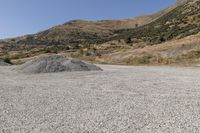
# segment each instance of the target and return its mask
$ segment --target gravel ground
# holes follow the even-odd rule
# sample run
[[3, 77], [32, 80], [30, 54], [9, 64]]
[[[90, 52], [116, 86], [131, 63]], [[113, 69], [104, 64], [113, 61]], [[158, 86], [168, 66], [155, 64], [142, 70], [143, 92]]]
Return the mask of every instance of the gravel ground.
[[91, 72], [69, 72], [45, 74], [24, 74], [13, 71], [13, 66], [5, 67], [0, 67], [0, 132], [5, 133], [15, 132], [24, 133], [91, 133], [98, 133], [102, 132], [111, 133], [194, 133], [200, 133], [200, 68], [154, 67], [140, 67], [100, 65], [105, 71]]

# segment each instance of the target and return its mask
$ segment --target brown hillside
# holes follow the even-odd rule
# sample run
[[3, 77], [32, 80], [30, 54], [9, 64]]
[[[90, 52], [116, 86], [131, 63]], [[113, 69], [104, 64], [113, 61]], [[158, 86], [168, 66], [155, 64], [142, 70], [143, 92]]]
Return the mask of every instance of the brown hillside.
[[174, 40], [165, 42], [158, 45], [154, 45], [152, 46], [148, 45], [144, 47], [135, 48], [133, 47], [119, 49], [112, 53], [106, 54], [100, 57], [96, 58], [96, 61], [103, 63], [118, 64], [163, 64], [184, 63], [182, 64], [188, 63], [192, 63], [199, 62], [200, 60], [200, 34], [196, 34], [196, 35], [189, 36], [178, 40]]
[[8, 51], [12, 50], [29, 49], [47, 46], [52, 45], [79, 45], [79, 44], [83, 45], [97, 43], [101, 43], [107, 41], [108, 37], [115, 35], [113, 32], [117, 30], [130, 29], [144, 25], [153, 21], [157, 19], [175, 8], [180, 4], [174, 4], [174, 5], [159, 12], [154, 14], [145, 16], [132, 18], [128, 19], [118, 20], [112, 20], [92, 21], [76, 20], [65, 23], [66, 24], [56, 26], [50, 29], [33, 35], [29, 35], [21, 37], [10, 39], [0, 41], [0, 48]]
[[[65, 24], [56, 26], [50, 29], [36, 34], [10, 39], [0, 41], [0, 59], [10, 58], [15, 63], [23, 63], [36, 57], [48, 54], [57, 53], [77, 58], [104, 63], [127, 64], [152, 64], [156, 63], [167, 64], [176, 63], [184, 60], [190, 60], [199, 59], [198, 50], [190, 52], [196, 48], [192, 47], [199, 45], [198, 35], [199, 29], [199, 0], [185, 0], [183, 1], [179, 1], [173, 5], [155, 14], [141, 17], [137, 17], [132, 19], [116, 20], [88, 21], [80, 20], [76, 20], [65, 23]], [[190, 37], [195, 40], [190, 41]], [[150, 45], [160, 44], [156, 46], [152, 46]]]

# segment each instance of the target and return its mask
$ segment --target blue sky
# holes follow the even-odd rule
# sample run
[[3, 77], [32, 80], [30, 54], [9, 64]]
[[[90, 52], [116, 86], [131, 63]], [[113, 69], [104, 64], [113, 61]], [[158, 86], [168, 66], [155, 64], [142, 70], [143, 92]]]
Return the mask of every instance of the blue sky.
[[152, 13], [160, 10], [170, 5], [177, 0], [0, 0], [0, 38], [7, 38], [14, 37], [26, 34], [30, 34], [38, 32], [49, 28], [56, 25], [64, 23], [67, 21], [75, 19], [97, 20], [106, 19], [113, 19], [128, 18]]

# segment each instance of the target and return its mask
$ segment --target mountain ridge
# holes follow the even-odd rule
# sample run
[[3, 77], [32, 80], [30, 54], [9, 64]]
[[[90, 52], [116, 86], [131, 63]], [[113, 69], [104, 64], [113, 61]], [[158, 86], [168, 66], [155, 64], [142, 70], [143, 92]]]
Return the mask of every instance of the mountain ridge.
[[[124, 54], [124, 52], [120, 52], [121, 50], [125, 51], [129, 49], [134, 49], [136, 52], [139, 48], [158, 44], [162, 44], [168, 41], [181, 39], [186, 37], [192, 35], [198, 34], [200, 30], [200, 13], [199, 15], [200, 9], [200, 0], [186, 0], [182, 1], [178, 0], [176, 3], [169, 7], [151, 15], [144, 16], [127, 19], [119, 20], [106, 20], [96, 21], [76, 20], [70, 21], [61, 25], [56, 26], [48, 30], [43, 31], [36, 34], [5, 40], [0, 41], [0, 58], [5, 57], [5, 55], [9, 56], [12, 59], [17, 60], [21, 58], [27, 58], [36, 56], [44, 54], [57, 53], [67, 54], [69, 56], [79, 58], [85, 58], [83, 59], [94, 61], [98, 58], [104, 57], [110, 54], [117, 52]], [[135, 56], [141, 56], [136, 54], [134, 56], [130, 56], [131, 58], [135, 58]]]
[[[81, 43], [85, 43], [84, 40], [88, 43], [95, 43], [99, 41], [102, 42], [96, 38], [105, 38], [110, 35], [114, 33], [112, 32], [116, 30], [127, 29], [131, 29], [140, 26], [144, 25], [153, 21], [161, 16], [166, 13], [174, 9], [178, 4], [176, 3], [171, 6], [157, 13], [149, 15], [136, 17], [127, 19], [117, 20], [105, 20], [95, 21], [77, 20], [73, 20], [65, 23], [61, 25], [56, 26], [44, 31], [34, 34], [27, 35], [20, 37], [3, 40], [0, 40], [11, 44], [15, 43], [16, 44], [35, 44], [40, 45], [45, 43], [51, 45], [60, 44], [65, 45], [71, 43], [76, 43], [74, 44]], [[32, 43], [30, 43], [31, 38], [32, 39]], [[70, 39], [66, 39], [67, 36]], [[15, 41], [10, 41], [12, 40], [17, 40]], [[75, 38], [72, 37], [75, 36]], [[62, 34], [64, 35], [59, 35]]]
[[196, 34], [199, 32], [199, 17], [200, 7], [199, 9], [200, 1], [198, 0], [185, 0], [185, 2], [183, 2], [178, 6], [171, 11], [165, 14], [156, 20], [151, 23], [148, 24], [137, 28], [132, 30], [133, 29], [130, 29], [122, 31], [118, 31], [119, 35], [120, 36], [126, 36], [126, 37], [118, 37], [121, 38], [126, 38], [127, 36], [131, 37], [132, 35], [134, 38], [143, 39], [143, 41], [149, 41], [155, 44], [156, 43], [160, 43], [160, 41], [164, 41], [172, 39], [178, 37], [176, 38], [181, 38], [189, 35]]

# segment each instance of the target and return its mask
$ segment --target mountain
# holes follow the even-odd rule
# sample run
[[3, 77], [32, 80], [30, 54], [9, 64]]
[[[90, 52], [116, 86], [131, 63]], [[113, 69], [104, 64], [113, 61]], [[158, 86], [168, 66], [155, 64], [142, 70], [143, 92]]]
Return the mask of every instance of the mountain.
[[36, 34], [15, 38], [0, 41], [0, 46], [4, 45], [4, 47], [0, 47], [5, 49], [12, 50], [18, 50], [23, 49], [29, 47], [31, 48], [36, 47], [41, 47], [41, 45], [77, 45], [81, 44], [83, 45], [87, 44], [100, 43], [107, 41], [108, 37], [109, 36], [113, 36], [115, 31], [117, 30], [130, 29], [144, 25], [153, 21], [172, 10], [178, 5], [176, 3], [168, 8], [161, 11], [157, 13], [150, 15], [132, 18], [128, 19], [120, 20], [110, 20], [96, 21], [74, 20], [66, 23], [62, 25], [59, 25], [47, 30], [41, 32]]
[[0, 41], [1, 46], [2, 45], [4, 44], [9, 50], [16, 49], [15, 45], [18, 45], [18, 48], [25, 49], [23, 48], [27, 45], [33, 45], [37, 47], [40, 47], [40, 45], [71, 45], [82, 44], [95, 43], [99, 41], [101, 41], [102, 38], [106, 38], [107, 36], [111, 36], [115, 30], [126, 29], [134, 28], [134, 27], [139, 25], [143, 25], [152, 20], [152, 16], [145, 16], [141, 17], [138, 17], [130, 19], [118, 20], [111, 20], [95, 21], [75, 20], [66, 23], [62, 25], [59, 25], [47, 30], [41, 32], [36, 34], [23, 36], [21, 37], [4, 40]]
[[200, 39], [199, 41], [200, 35], [200, 0], [187, 0], [183, 1], [177, 3], [178, 6], [171, 11], [163, 15], [154, 21], [150, 23], [140, 27], [133, 29], [119, 30], [115, 32], [115, 37], [110, 37], [110, 42], [114, 42], [117, 44], [119, 43], [115, 40], [126, 40], [131, 47], [127, 48], [122, 48], [109, 53], [101, 56], [103, 57], [96, 59], [100, 62], [110, 63], [117, 64], [178, 64], [191, 64], [195, 63], [195, 64], [200, 62]]
[[[8, 56], [10, 58], [14, 61], [18, 61], [22, 62], [26, 61], [26, 59], [45, 54], [57, 53], [66, 54], [73, 57], [79, 58], [83, 58], [88, 60], [106, 63], [115, 63], [130, 64], [134, 61], [126, 61], [138, 57], [143, 56], [139, 49], [149, 47], [156, 44], [161, 44], [161, 46], [169, 42], [184, 39], [188, 36], [195, 35], [200, 32], [200, 25], [199, 27], [200, 19], [200, 0], [178, 0], [175, 4], [161, 11], [151, 15], [120, 20], [112, 20], [92, 21], [76, 20], [70, 21], [62, 25], [59, 25], [47, 30], [41, 32], [36, 34], [23, 36], [21, 37], [3, 40], [0, 41], [0, 58], [4, 58]], [[125, 56], [124, 60], [116, 61], [120, 57]], [[126, 52], [133, 53], [127, 55]], [[153, 58], [147, 57], [147, 60]], [[152, 55], [154, 59], [156, 55]], [[177, 56], [176, 53], [172, 55]], [[145, 63], [149, 61], [144, 60]], [[156, 46], [151, 48], [157, 48]], [[134, 51], [136, 52], [131, 52], [130, 50]], [[20, 59], [25, 59], [23, 61]], [[192, 37], [196, 39], [198, 38]], [[191, 45], [187, 45], [188, 47]], [[172, 43], [176, 44], [175, 42]]]
[[134, 29], [120, 30], [115, 33], [119, 35], [114, 38], [115, 39], [124, 39], [128, 37], [143, 40], [141, 41], [149, 42], [149, 44], [154, 44], [173, 39], [178, 39], [191, 35], [197, 34], [200, 30], [200, 0], [194, 0], [186, 1], [187, 0], [180, 2], [178, 1], [177, 5], [178, 5], [176, 8], [171, 11], [168, 12], [154, 21], [148, 24]]

